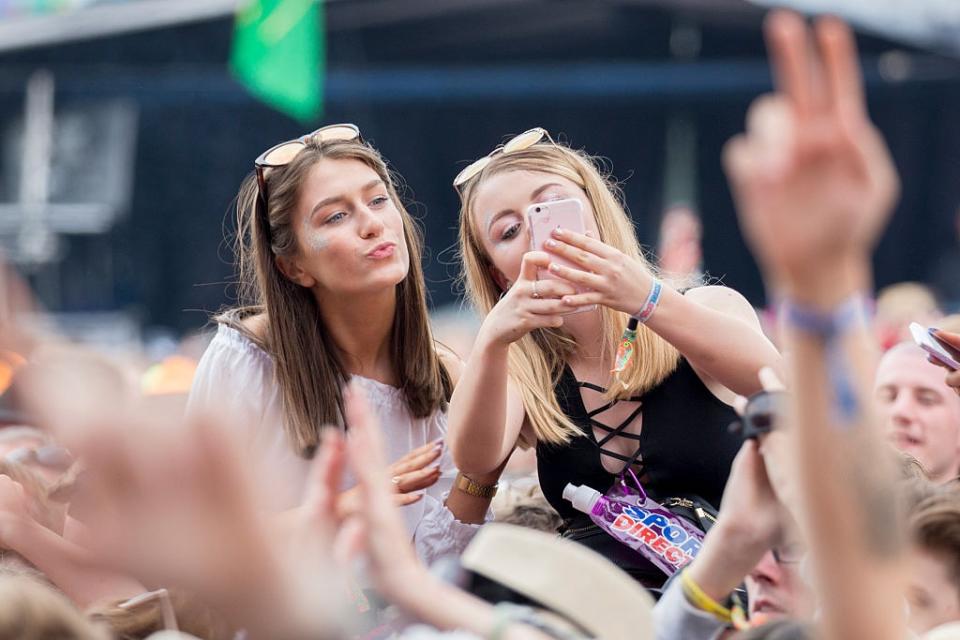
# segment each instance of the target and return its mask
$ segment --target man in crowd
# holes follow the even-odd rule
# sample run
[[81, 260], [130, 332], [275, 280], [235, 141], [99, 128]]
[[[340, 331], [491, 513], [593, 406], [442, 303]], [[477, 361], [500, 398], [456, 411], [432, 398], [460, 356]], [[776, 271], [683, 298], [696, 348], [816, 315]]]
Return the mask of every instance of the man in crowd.
[[960, 475], [960, 399], [944, 382], [943, 369], [929, 362], [924, 351], [911, 343], [903, 343], [894, 347], [884, 355], [877, 370], [874, 389], [889, 437], [897, 448], [915, 457], [923, 466], [930, 480], [938, 484], [949, 482]]

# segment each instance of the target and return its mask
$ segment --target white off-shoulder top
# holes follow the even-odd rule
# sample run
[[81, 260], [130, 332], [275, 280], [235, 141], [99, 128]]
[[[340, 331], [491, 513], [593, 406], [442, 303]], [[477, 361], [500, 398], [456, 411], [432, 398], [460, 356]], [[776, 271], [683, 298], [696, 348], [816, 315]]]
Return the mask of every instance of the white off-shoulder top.
[[[243, 431], [243, 440], [249, 451], [262, 505], [268, 510], [282, 511], [300, 505], [311, 462], [294, 452], [285, 431], [282, 414], [282, 395], [274, 376], [274, 365], [271, 356], [239, 331], [222, 324], [199, 362], [188, 402], [188, 412], [198, 412], [204, 407], [216, 407], [228, 415], [237, 417], [236, 428]], [[459, 522], [443, 503], [457, 473], [446, 447], [439, 460], [442, 474], [440, 480], [426, 491], [422, 500], [401, 508], [403, 516], [419, 557], [428, 564], [443, 556], [461, 553], [480, 526]], [[403, 394], [399, 389], [368, 378], [352, 376], [363, 386], [370, 404], [382, 427], [389, 461], [397, 460], [411, 450], [445, 436], [447, 416], [439, 410], [426, 418], [413, 418], [408, 409]], [[348, 473], [341, 488], [347, 490], [356, 483]]]

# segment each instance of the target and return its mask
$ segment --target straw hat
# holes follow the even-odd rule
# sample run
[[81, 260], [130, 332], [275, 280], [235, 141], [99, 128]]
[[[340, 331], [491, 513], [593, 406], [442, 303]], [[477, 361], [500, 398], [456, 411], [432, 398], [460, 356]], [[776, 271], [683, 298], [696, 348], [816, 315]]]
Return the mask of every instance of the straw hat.
[[550, 534], [507, 524], [490, 523], [481, 528], [461, 558], [461, 565], [471, 571], [511, 589], [570, 620], [597, 638], [608, 640], [644, 640], [653, 637], [652, 615], [653, 599], [639, 583], [602, 556], [582, 545]]

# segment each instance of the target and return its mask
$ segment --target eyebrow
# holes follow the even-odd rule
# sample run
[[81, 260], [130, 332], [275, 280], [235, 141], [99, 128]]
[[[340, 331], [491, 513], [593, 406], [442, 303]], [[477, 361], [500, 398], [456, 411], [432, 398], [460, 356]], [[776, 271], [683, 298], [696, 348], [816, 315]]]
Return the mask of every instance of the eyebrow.
[[[346, 199], [343, 195], [339, 195], [326, 198], [316, 203], [307, 217], [305, 221], [309, 222], [317, 211], [331, 204], [345, 201]], [[382, 179], [377, 178], [362, 186], [360, 191], [368, 191], [376, 187], [384, 184]]]
[[[511, 208], [506, 208], [490, 216], [487, 225], [487, 234], [489, 234], [491, 228], [494, 222], [495, 222], [504, 216], [515, 212], [515, 210]], [[550, 187], [564, 187], [560, 183], [551, 182], [540, 186], [533, 191], [530, 196], [530, 200], [534, 200]]]

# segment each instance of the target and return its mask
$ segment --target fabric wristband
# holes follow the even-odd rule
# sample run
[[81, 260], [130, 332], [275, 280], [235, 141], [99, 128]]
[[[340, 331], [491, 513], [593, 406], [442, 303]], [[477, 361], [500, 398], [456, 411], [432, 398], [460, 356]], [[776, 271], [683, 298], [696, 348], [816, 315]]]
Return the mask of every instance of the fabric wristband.
[[826, 312], [785, 301], [781, 304], [782, 317], [785, 323], [794, 329], [819, 339], [825, 343], [828, 374], [834, 393], [834, 410], [839, 424], [851, 425], [859, 413], [859, 404], [856, 393], [839, 340], [852, 329], [865, 322], [869, 314], [870, 305], [866, 296], [856, 292], [831, 310]]
[[781, 314], [785, 322], [797, 330], [829, 342], [844, 334], [868, 316], [869, 305], [865, 296], [858, 293], [849, 297], [831, 310], [826, 312], [785, 300], [781, 304]]
[[647, 322], [654, 312], [659, 302], [662, 290], [662, 282], [657, 279], [653, 279], [651, 288], [645, 301], [638, 311], [631, 315], [631, 318], [642, 324]]

